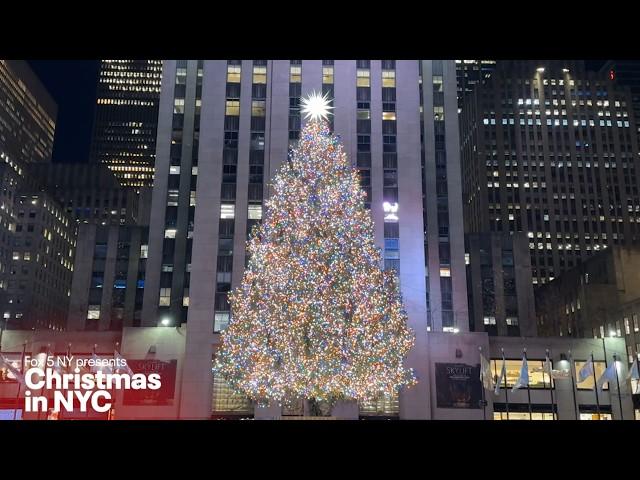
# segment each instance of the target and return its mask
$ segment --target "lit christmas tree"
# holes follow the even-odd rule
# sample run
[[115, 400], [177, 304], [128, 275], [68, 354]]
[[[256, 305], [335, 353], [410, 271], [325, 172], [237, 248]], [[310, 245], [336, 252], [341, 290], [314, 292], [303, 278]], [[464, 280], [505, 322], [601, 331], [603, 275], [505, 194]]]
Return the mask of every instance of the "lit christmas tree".
[[299, 143], [273, 179], [273, 194], [267, 202], [264, 221], [252, 232], [248, 245], [249, 262], [241, 285], [230, 294], [232, 318], [222, 336], [222, 343], [217, 355], [216, 370], [236, 389], [261, 404], [271, 400], [286, 404], [302, 399], [331, 404], [339, 399], [367, 400], [396, 394], [400, 387], [415, 383], [412, 371], [403, 367], [403, 359], [413, 345], [413, 333], [408, 327], [395, 272], [381, 270], [381, 253], [374, 243], [373, 222], [364, 205], [365, 192], [360, 188], [358, 173], [350, 164], [338, 138], [332, 135], [325, 120], [329, 108], [327, 98], [314, 94], [303, 100], [303, 112], [309, 120], [302, 130]]

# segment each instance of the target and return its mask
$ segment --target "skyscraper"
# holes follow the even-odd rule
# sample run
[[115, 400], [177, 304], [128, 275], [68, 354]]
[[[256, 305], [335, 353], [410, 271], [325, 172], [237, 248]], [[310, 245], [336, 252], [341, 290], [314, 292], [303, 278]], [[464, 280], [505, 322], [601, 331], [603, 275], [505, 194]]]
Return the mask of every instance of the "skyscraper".
[[108, 165], [123, 186], [139, 187], [152, 185], [155, 159], [155, 147], [159, 97], [162, 72], [162, 60], [102, 60], [97, 89], [96, 111], [93, 136], [90, 155], [91, 161], [104, 163]]
[[640, 197], [638, 190], [638, 146], [630, 92], [595, 73], [585, 71], [582, 61], [511, 61], [501, 62], [488, 81], [476, 88], [461, 114], [463, 184], [466, 228], [470, 232], [526, 232], [529, 242], [533, 283], [545, 283], [592, 254], [610, 245], [627, 245], [639, 239]]
[[57, 112], [57, 105], [25, 61], [15, 60], [0, 60], [0, 149], [4, 154], [9, 156], [9, 161], [18, 161], [23, 165], [29, 163], [51, 161]]
[[[335, 116], [331, 122], [360, 175], [375, 224], [375, 236], [384, 256], [384, 267], [397, 268], [410, 325], [416, 333], [416, 346], [407, 361], [424, 379], [430, 375], [424, 361], [427, 331], [468, 331], [460, 177], [455, 65], [453, 61], [242, 60], [216, 61], [165, 61], [159, 115], [156, 172], [152, 203], [142, 322], [142, 326], [188, 324], [183, 384], [182, 416], [189, 418], [211, 413], [211, 362], [218, 340], [218, 334], [229, 322], [228, 292], [241, 281], [245, 263], [245, 244], [252, 225], [260, 220], [271, 179], [300, 132], [300, 97], [315, 91], [327, 93], [333, 100]], [[403, 418], [427, 418], [427, 386], [425, 382], [401, 395], [399, 406]]]
[[496, 64], [496, 60], [456, 60], [457, 94], [459, 111], [461, 111], [464, 104], [464, 97], [472, 92], [475, 86], [488, 79], [495, 68]]

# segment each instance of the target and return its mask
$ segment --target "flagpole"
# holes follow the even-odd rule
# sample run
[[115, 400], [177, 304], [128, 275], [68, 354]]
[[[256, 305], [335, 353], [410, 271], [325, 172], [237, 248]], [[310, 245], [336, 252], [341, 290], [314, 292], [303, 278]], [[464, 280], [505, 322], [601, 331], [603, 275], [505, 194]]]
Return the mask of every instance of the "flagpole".
[[[19, 399], [22, 384], [18, 381], [18, 389], [15, 401], [13, 416], [13, 420], [16, 420], [17, 410]], [[26, 346], [27, 342], [25, 341], [24, 340], [23, 346], [23, 350], [21, 356], [21, 365], [20, 372], [23, 376], [25, 372], [24, 366], [26, 351]]]
[[569, 353], [570, 372], [572, 383], [572, 388], [574, 408], [575, 418], [577, 420], [579, 420], [577, 401], [576, 394], [576, 387], [574, 375], [574, 364], [571, 352], [569, 348], [568, 355]]
[[[43, 370], [45, 373], [45, 378], [46, 376], [46, 372], [47, 366], [50, 350], [50, 344], [47, 344], [47, 348], [45, 356], [45, 362], [44, 360]], [[42, 398], [45, 387], [45, 384], [44, 383], [40, 391], [40, 395]], [[40, 419], [41, 410], [39, 408], [38, 413], [37, 420], [41, 420]]]
[[621, 398], [620, 386], [618, 373], [617, 366], [617, 355], [615, 352], [613, 355], [614, 368], [616, 376], [616, 380], [618, 395], [620, 410], [620, 420], [624, 420], [623, 415], [623, 410]]
[[526, 352], [526, 346], [523, 350], [523, 355], [524, 361], [527, 361], [527, 385], [528, 405], [529, 412], [530, 418], [531, 421], [532, 419], [532, 408], [531, 404], [530, 387], [530, 383], [528, 371], [528, 364]]
[[556, 411], [553, 392], [552, 373], [552, 367], [551, 362], [549, 358], [549, 349], [546, 349], [546, 353], [547, 363], [549, 367], [549, 371], [550, 389], [551, 404], [552, 410], [552, 419], [555, 420], [559, 418], [556, 418]]
[[597, 408], [598, 420], [601, 420], [600, 407], [598, 392], [597, 380], [595, 370], [595, 366], [593, 356], [593, 352], [591, 352], [592, 374], [593, 372], [594, 386], [595, 393]]
[[483, 377], [483, 381], [481, 386], [482, 394], [483, 416], [483, 420], [486, 420], [486, 402], [485, 397], [484, 372], [482, 372], [482, 346], [478, 346], [481, 358], [480, 359], [480, 367]]
[[503, 367], [505, 368], [504, 380], [505, 398], [506, 402], [506, 406], [507, 420], [509, 420], [509, 407], [508, 392], [507, 383], [506, 366], [504, 354], [504, 349], [502, 348], [501, 350], [503, 363]]

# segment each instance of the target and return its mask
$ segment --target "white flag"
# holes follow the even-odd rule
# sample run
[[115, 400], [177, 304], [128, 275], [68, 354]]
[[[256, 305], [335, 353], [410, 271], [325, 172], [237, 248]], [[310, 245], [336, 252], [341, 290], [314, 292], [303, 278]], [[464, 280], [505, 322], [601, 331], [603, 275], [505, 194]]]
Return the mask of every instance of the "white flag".
[[632, 392], [635, 393], [639, 393], [640, 389], [640, 373], [638, 365], [638, 360], [636, 357], [636, 359], [633, 363], [631, 368], [627, 376], [627, 380], [632, 379], [637, 381], [636, 386], [636, 392]]
[[132, 376], [134, 375], [134, 373], [129, 366], [126, 360], [116, 351], [114, 351], [114, 358], [116, 361], [115, 372], [117, 373], [121, 371], [123, 371], [128, 374]]
[[[543, 371], [549, 375], [553, 379], [568, 379], [570, 375], [569, 370], [557, 370], [552, 368], [551, 362], [548, 356], [547, 356], [543, 367]], [[537, 370], [533, 370], [534, 372]]]
[[597, 382], [598, 387], [601, 391], [604, 385], [604, 384], [615, 380], [617, 375], [616, 368], [616, 361], [614, 361], [609, 366], [603, 373]]
[[527, 387], [529, 383], [529, 379], [528, 366], [527, 360], [525, 356], [523, 356], [521, 368], [519, 377], [512, 389], [512, 392], [520, 388]]
[[485, 355], [480, 354], [481, 363], [480, 372], [480, 379], [483, 385], [486, 390], [492, 390], [494, 387], [493, 382], [493, 378], [491, 370], [490, 362], [483, 356]]
[[0, 353], [0, 365], [4, 365], [9, 371], [17, 381], [23, 385], [25, 385], [24, 375], [17, 369], [12, 365], [11, 361], [7, 359]]
[[495, 395], [499, 395], [500, 389], [503, 382], [504, 378], [506, 375], [506, 366], [504, 358], [503, 360], [501, 370], [498, 380], [495, 385], [495, 389], [494, 391]]
[[594, 374], [593, 365], [591, 358], [590, 358], [580, 370], [578, 374], [578, 383], [581, 383]]

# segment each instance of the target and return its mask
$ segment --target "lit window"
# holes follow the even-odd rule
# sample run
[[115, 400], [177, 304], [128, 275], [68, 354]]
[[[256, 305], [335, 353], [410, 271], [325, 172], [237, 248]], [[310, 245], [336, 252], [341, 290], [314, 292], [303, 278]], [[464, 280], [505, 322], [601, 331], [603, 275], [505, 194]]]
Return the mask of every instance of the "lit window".
[[368, 401], [364, 401], [359, 404], [359, 411], [360, 415], [364, 416], [397, 417], [399, 414], [399, 397], [397, 393], [395, 393], [391, 396], [381, 395], [374, 399]]
[[257, 117], [263, 117], [265, 116], [266, 106], [266, 102], [263, 100], [253, 100], [252, 103], [252, 116]]
[[220, 211], [220, 218], [223, 219], [233, 219], [235, 216], [235, 205], [233, 204], [221, 204]]
[[518, 326], [518, 318], [516, 317], [506, 317], [506, 324], [509, 326]]
[[451, 272], [449, 267], [441, 267], [440, 270], [440, 277], [449, 277], [451, 276]]
[[357, 72], [357, 86], [360, 87], [370, 87], [370, 72], [371, 71], [367, 70], [358, 69]]
[[190, 201], [189, 205], [192, 206], [196, 206], [196, 191], [190, 191]]
[[267, 68], [264, 66], [254, 66], [253, 69], [253, 83], [256, 84], [266, 84], [266, 80]]
[[240, 104], [239, 100], [227, 100], [226, 103], [226, 107], [225, 114], [228, 116], [238, 116], [240, 113]]
[[23, 260], [24, 259], [26, 261], [30, 261], [31, 259], [30, 252], [24, 252]]
[[16, 251], [14, 251], [12, 257], [13, 260], [20, 260], [21, 258], [21, 253]]
[[167, 205], [170, 206], [178, 206], [179, 191], [176, 189], [169, 189], [167, 195]]
[[334, 68], [331, 66], [327, 67], [323, 67], [323, 76], [322, 83], [325, 84], [330, 84], [334, 83]]
[[443, 77], [434, 75], [432, 78], [433, 80], [433, 91], [436, 92], [442, 92], [443, 90]]
[[[579, 382], [577, 377], [576, 380], [576, 385], [579, 390], [592, 390], [594, 385], [594, 376], [590, 374], [583, 382]], [[595, 374], [595, 376], [598, 380], [602, 375], [606, 368], [604, 361], [594, 361], [593, 363]], [[575, 371], [577, 375], [585, 364], [585, 361], [575, 361]], [[608, 390], [609, 388], [608, 383], [604, 383], [602, 390]]]
[[227, 82], [232, 83], [240, 83], [241, 71], [241, 66], [237, 65], [228, 65], [227, 68]]
[[301, 83], [301, 73], [302, 67], [300, 66], [291, 66], [290, 69], [290, 83]]
[[160, 306], [170, 306], [171, 288], [161, 288], [160, 290], [159, 305]]
[[385, 120], [391, 120], [395, 121], [396, 119], [396, 113], [394, 112], [383, 112], [382, 115], [382, 119]]
[[[551, 380], [548, 373], [544, 369], [544, 359], [528, 359], [529, 376], [530, 388], [535, 389], [548, 389], [551, 385]], [[519, 377], [522, 363], [522, 359], [508, 359], [505, 361], [506, 369], [506, 378], [507, 388], [512, 388]], [[496, 380], [499, 375], [502, 365], [502, 359], [491, 359], [491, 369]], [[500, 384], [500, 388], [504, 389], [504, 381]]]
[[219, 332], [225, 329], [228, 325], [230, 317], [230, 312], [216, 312], [214, 320], [214, 332]]
[[175, 166], [171, 165], [170, 168], [169, 174], [171, 175], [180, 174], [180, 166]]
[[384, 220], [386, 222], [398, 222], [398, 211], [399, 207], [397, 202], [383, 202]]
[[175, 99], [174, 100], [174, 114], [184, 114], [184, 98], [177, 98]]
[[484, 325], [496, 325], [496, 320], [495, 316], [485, 316], [484, 315], [483, 320]]
[[248, 219], [251, 220], [261, 220], [262, 218], [262, 206], [263, 205], [259, 204], [248, 205]]
[[369, 120], [370, 118], [370, 110], [360, 109], [357, 112], [357, 119], [360, 120]]
[[87, 318], [88, 320], [92, 320], [99, 319], [100, 317], [100, 305], [89, 305], [88, 310]]
[[631, 333], [630, 326], [629, 318], [625, 316], [624, 321], [625, 332], [628, 336]]
[[175, 229], [166, 229], [165, 232], [165, 236], [163, 237], [170, 239], [174, 239], [176, 235], [177, 230]]
[[148, 245], [141, 245], [140, 256], [140, 258], [144, 259], [148, 258]]
[[218, 374], [212, 368], [213, 378], [212, 411], [217, 414], [248, 415], [252, 413], [252, 408], [251, 401], [245, 396], [237, 392]]
[[444, 119], [444, 107], [442, 106], [434, 106], [433, 111], [434, 109], [434, 120], [437, 121], [443, 121]]
[[395, 71], [393, 70], [383, 70], [382, 73], [382, 86], [385, 87], [394, 87], [396, 86], [395, 81]]

